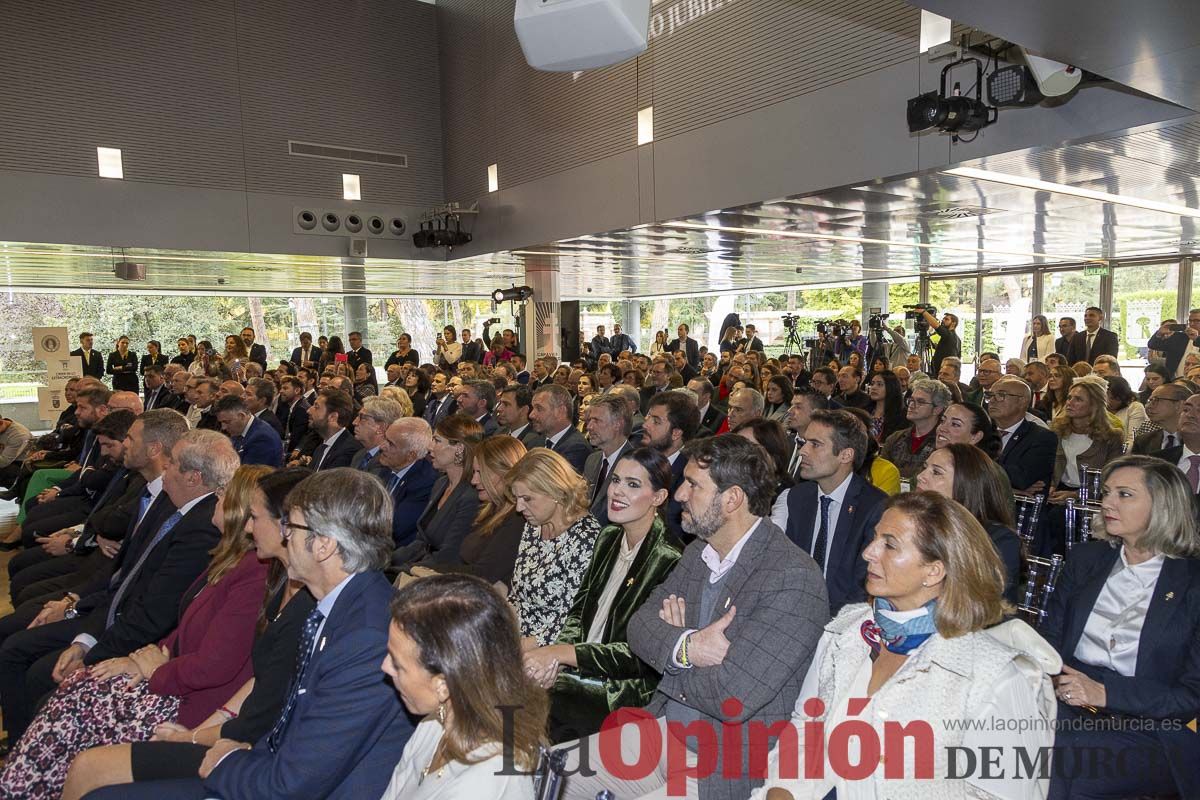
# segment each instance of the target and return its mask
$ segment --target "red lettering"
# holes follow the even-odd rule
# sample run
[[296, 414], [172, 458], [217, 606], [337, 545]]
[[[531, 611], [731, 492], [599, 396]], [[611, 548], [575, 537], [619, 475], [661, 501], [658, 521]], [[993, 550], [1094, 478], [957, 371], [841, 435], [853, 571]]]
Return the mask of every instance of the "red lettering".
[[779, 754], [779, 777], [790, 780], [799, 778], [799, 750], [798, 733], [791, 721], [777, 721], [769, 726], [760, 721], [750, 721], [749, 726], [749, 777], [759, 779], [766, 777], [770, 751], [772, 746], [772, 739], [777, 739]]
[[[717, 764], [717, 735], [711, 724], [703, 720], [698, 720], [685, 725], [669, 721], [667, 725], [667, 796], [683, 796], [687, 794], [687, 779], [691, 777], [700, 780], [713, 774]], [[696, 758], [696, 766], [688, 767], [689, 752], [685, 742], [690, 738], [696, 739], [696, 746], [693, 752]]]
[[[599, 733], [599, 754], [604, 770], [618, 779], [632, 781], [641, 780], [651, 775], [661, 761], [662, 745], [658, 723], [652, 715], [640, 708], [622, 708], [613, 712], [604, 720]], [[625, 764], [621, 742], [621, 728], [628, 724], [636, 725], [639, 732], [638, 760], [632, 764]]]
[[804, 722], [804, 739], [805, 777], [809, 779], [819, 779], [824, 777], [825, 745], [824, 723], [821, 718], [825, 713], [826, 707], [823, 701], [817, 697], [806, 699], [803, 705], [803, 712], [814, 721]]
[[[830, 735], [828, 744], [830, 765], [836, 775], [847, 780], [862, 780], [871, 776], [879, 764], [880, 752], [880, 741], [877, 733], [872, 725], [862, 720], [846, 720], [834, 727]], [[859, 762], [851, 765], [849, 755], [849, 740], [856, 737], [860, 743]]]
[[912, 738], [914, 747], [914, 773], [911, 777], [917, 779], [932, 779], [934, 775], [934, 736], [932, 727], [929, 722], [922, 720], [915, 720], [906, 725], [895, 721], [889, 721], [884, 724], [884, 751], [886, 755], [884, 770], [885, 778], [904, 779], [905, 746], [904, 741], [905, 737]]
[[736, 698], [731, 698], [724, 700], [721, 707], [722, 715], [727, 719], [722, 724], [722, 776], [728, 779], [738, 779], [742, 777], [742, 747], [741, 724], [737, 721], [744, 709], [744, 704]]

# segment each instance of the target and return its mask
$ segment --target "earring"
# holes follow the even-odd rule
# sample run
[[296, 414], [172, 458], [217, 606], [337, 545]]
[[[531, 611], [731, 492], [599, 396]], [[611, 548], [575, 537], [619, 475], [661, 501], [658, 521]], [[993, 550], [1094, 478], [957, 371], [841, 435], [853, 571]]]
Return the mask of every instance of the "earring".
[[462, 465], [464, 462], [464, 452], [460, 451], [456, 453], [454, 461], [455, 465]]
[[445, 720], [445, 702], [440, 703], [437, 711], [439, 724], [444, 726]]
[[922, 584], [923, 587], [927, 587], [929, 582], [923, 581]]

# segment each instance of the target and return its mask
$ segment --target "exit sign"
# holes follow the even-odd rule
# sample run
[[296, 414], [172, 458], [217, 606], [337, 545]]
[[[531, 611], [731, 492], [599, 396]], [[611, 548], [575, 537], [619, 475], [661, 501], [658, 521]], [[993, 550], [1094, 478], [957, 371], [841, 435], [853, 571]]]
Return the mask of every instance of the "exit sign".
[[1105, 264], [1094, 264], [1090, 265], [1086, 265], [1084, 269], [1085, 276], [1093, 276], [1106, 277], [1111, 274], [1111, 269], [1109, 265]]

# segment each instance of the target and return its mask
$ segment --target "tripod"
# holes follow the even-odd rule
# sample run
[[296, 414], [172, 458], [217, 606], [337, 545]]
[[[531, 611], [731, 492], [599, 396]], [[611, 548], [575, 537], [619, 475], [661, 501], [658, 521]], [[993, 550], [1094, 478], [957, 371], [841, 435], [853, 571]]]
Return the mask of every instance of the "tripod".
[[[919, 355], [921, 363], [921, 371], [929, 376], [929, 369], [933, 362], [934, 346], [929, 336], [928, 327], [916, 330], [915, 354]], [[930, 375], [929, 377], [936, 379], [937, 375]]]
[[784, 352], [788, 354], [797, 354], [803, 351], [803, 345], [795, 326], [794, 325], [787, 328], [787, 333], [784, 344]]
[[[869, 330], [868, 337], [867, 359], [866, 364], [868, 372], [872, 371], [874, 362], [877, 357], [886, 357], [886, 346], [883, 340], [883, 333], [882, 329], [873, 328]], [[889, 364], [889, 368], [896, 366]]]

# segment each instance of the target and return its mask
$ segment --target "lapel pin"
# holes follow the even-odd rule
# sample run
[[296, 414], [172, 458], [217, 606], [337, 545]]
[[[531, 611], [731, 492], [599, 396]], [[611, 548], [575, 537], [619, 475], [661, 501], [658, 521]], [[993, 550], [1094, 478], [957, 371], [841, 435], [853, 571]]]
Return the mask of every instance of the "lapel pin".
[[1168, 601], [1172, 600], [1174, 597], [1174, 593], [1173, 591], [1169, 591], [1165, 596], [1165, 600]]
[[323, 651], [324, 648], [326, 643], [326, 637], [322, 636], [322, 638], [319, 644], [318, 650]]
[[633, 578], [629, 578], [626, 583], [627, 588], [628, 587], [632, 587], [634, 585], [635, 579]]
[[731, 603], [731, 596], [727, 596], [724, 606], [725, 611], [726, 610], [730, 607]]
[[848, 506], [847, 509], [847, 514], [853, 514], [854, 512], [854, 506]]

